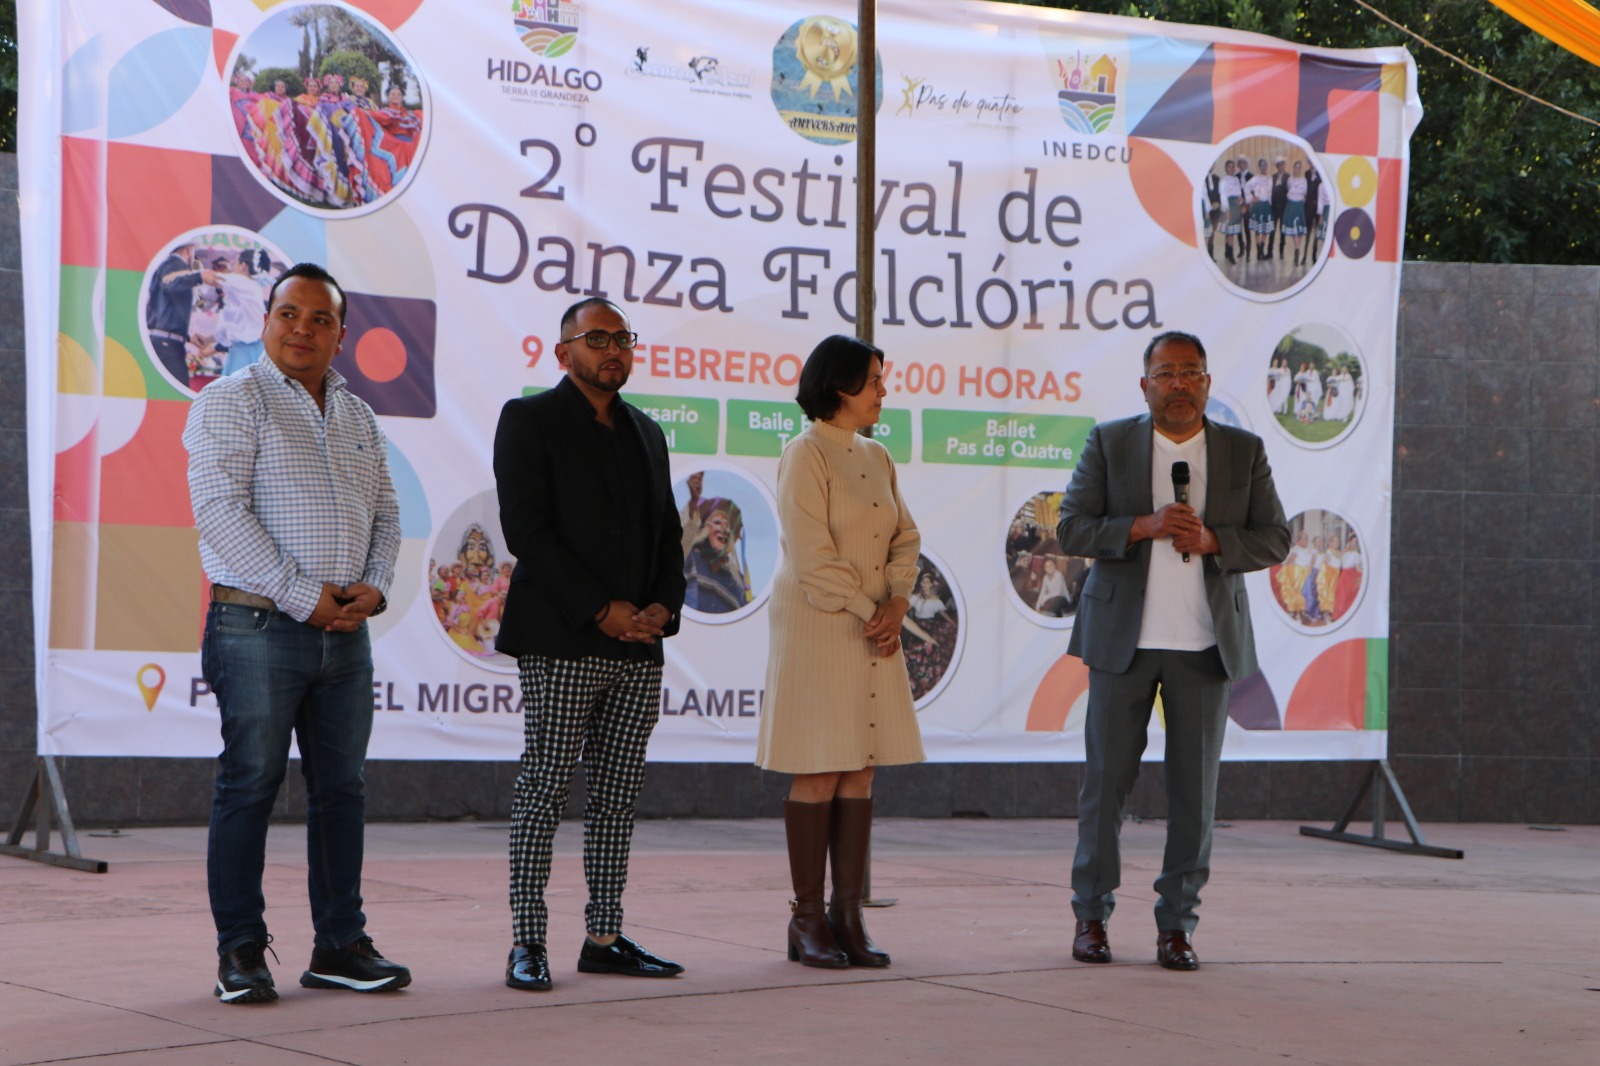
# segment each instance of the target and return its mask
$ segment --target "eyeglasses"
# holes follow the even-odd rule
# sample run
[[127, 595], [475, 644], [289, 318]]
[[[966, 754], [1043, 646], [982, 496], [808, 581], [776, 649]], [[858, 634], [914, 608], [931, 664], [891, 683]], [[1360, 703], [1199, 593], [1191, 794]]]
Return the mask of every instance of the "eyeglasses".
[[582, 339], [590, 349], [603, 350], [613, 343], [621, 350], [632, 350], [637, 344], [639, 335], [635, 332], [627, 331], [618, 331], [614, 333], [608, 333], [602, 330], [590, 330], [562, 340], [561, 343], [570, 343]]
[[1170, 385], [1180, 380], [1184, 383], [1190, 385], [1199, 384], [1207, 375], [1206, 371], [1198, 369], [1187, 368], [1180, 370], [1159, 370], [1146, 375], [1150, 381], [1163, 386]]

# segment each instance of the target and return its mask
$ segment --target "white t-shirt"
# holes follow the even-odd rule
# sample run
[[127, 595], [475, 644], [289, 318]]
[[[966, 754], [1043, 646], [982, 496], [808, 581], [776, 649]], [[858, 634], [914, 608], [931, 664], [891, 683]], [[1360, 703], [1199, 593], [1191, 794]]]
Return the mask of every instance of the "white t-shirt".
[[[1168, 537], [1152, 541], [1144, 605], [1137, 647], [1187, 651], [1202, 651], [1216, 644], [1215, 631], [1204, 585], [1203, 556], [1193, 552], [1186, 564]], [[1190, 470], [1189, 503], [1204, 521], [1207, 474], [1207, 457], [1204, 430], [1183, 443], [1173, 442], [1158, 431], [1153, 431], [1151, 478], [1152, 502], [1156, 510], [1176, 500], [1170, 469], [1175, 461], [1187, 461]]]

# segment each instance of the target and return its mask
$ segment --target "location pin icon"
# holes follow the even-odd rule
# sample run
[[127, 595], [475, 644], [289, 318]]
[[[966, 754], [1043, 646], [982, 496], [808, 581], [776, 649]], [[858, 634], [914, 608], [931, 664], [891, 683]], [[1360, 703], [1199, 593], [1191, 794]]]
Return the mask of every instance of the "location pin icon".
[[[148, 663], [139, 668], [136, 674], [136, 682], [148, 710], [152, 711], [166, 681], [166, 674], [162, 667], [154, 663]], [[153, 676], [153, 680], [147, 680]]]

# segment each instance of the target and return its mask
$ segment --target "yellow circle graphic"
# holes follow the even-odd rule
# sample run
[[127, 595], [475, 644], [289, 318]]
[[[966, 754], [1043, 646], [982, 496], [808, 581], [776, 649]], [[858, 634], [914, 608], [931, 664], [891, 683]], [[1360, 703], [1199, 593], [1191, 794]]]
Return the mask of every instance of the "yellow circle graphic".
[[1337, 177], [1340, 199], [1346, 207], [1363, 207], [1373, 200], [1377, 191], [1377, 172], [1371, 161], [1365, 157], [1349, 157], [1340, 165]]

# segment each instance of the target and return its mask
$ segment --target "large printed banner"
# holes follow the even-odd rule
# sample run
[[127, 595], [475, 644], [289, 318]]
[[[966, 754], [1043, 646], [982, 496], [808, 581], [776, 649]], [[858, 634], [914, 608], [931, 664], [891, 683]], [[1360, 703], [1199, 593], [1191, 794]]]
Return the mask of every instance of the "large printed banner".
[[197, 652], [208, 593], [186, 488], [181, 428], [196, 393], [259, 356], [265, 289], [294, 261], [325, 262], [348, 290], [348, 340], [334, 365], [378, 412], [388, 435], [405, 536], [388, 612], [374, 620], [376, 758], [510, 759], [520, 752], [523, 710], [513, 662], [494, 648], [511, 565], [496, 509], [490, 447], [503, 400], [560, 380], [553, 350], [562, 309], [598, 294], [623, 305], [642, 338], [627, 396], [658, 420], [669, 438], [693, 591], [681, 634], [672, 640], [651, 759], [743, 762], [753, 757], [767, 654], [766, 600], [782, 552], [772, 491], [781, 447], [805, 425], [792, 397], [803, 357], [823, 335], [854, 330], [855, 125], [862, 106], [877, 109], [876, 340], [886, 349], [889, 399], [879, 428], [926, 547], [903, 643], [930, 758], [949, 761], [1079, 760], [1087, 670], [1064, 654], [1086, 568], [1053, 537], [1061, 491], [1095, 422], [1141, 411], [1140, 352], [1160, 329], [1193, 330], [1210, 349], [1210, 417], [1263, 436], [1297, 544], [1286, 563], [1247, 579], [1264, 672], [1235, 685], [1225, 755], [1235, 759], [1368, 759], [1385, 753], [1394, 347], [1409, 136], [1420, 115], [1413, 64], [1402, 49], [1330, 53], [1229, 31], [954, 0], [882, 0], [875, 85], [862, 84], [853, 3], [727, 0], [366, 0], [350, 3], [249, 0], [51, 0], [23, 7], [23, 192], [40, 752], [76, 755], [211, 756], [220, 738]]

